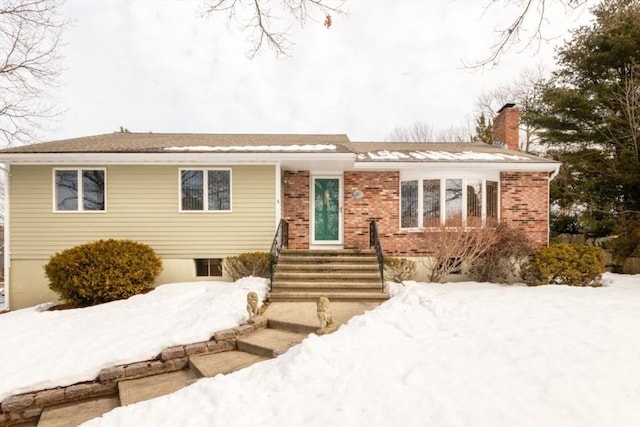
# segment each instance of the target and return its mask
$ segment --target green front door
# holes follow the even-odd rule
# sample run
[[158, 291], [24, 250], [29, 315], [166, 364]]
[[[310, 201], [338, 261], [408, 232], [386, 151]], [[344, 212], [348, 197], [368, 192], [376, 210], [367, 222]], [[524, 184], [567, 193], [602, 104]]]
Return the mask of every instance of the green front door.
[[338, 178], [314, 178], [314, 241], [320, 243], [340, 243], [340, 236], [341, 195], [340, 188], [341, 180]]

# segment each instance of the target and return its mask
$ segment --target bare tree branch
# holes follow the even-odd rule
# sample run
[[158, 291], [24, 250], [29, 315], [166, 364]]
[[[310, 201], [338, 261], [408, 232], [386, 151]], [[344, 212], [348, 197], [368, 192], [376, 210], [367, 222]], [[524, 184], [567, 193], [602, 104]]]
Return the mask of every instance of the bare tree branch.
[[[495, 66], [499, 61], [501, 56], [507, 51], [522, 42], [521, 36], [528, 30], [532, 30], [533, 34], [529, 35], [525, 41], [524, 49], [530, 46], [534, 43], [539, 43], [544, 40], [543, 31], [543, 25], [547, 18], [547, 5], [553, 1], [558, 2], [571, 9], [575, 9], [586, 4], [587, 0], [491, 0], [486, 9], [485, 13], [487, 13], [491, 7], [498, 7], [498, 3], [516, 4], [519, 8], [519, 12], [507, 27], [497, 30], [497, 41], [492, 45], [490, 54], [479, 60], [465, 63], [465, 67], [470, 68], [482, 68], [486, 66]], [[529, 20], [533, 21], [533, 25], [529, 28], [528, 24]]]
[[471, 266], [497, 241], [496, 224], [490, 222], [483, 226], [477, 223], [475, 227], [465, 228], [461, 221], [454, 221], [449, 224], [425, 230], [424, 248], [430, 256], [423, 262], [429, 270], [429, 282], [439, 282], [447, 275], [459, 270], [464, 266]]
[[60, 17], [60, 10], [64, 0], [3, 0], [0, 6], [0, 134], [8, 146], [34, 140], [35, 133], [42, 127], [43, 121], [56, 115], [54, 102], [49, 91], [55, 85], [60, 73], [58, 49], [65, 23]]
[[507, 103], [512, 102], [517, 104], [521, 114], [520, 127], [520, 149], [525, 152], [538, 151], [539, 147], [538, 127], [534, 126], [529, 119], [529, 115], [533, 113], [540, 102], [544, 85], [547, 80], [547, 73], [544, 67], [538, 66], [524, 70], [519, 77], [512, 81], [488, 91], [483, 91], [476, 100], [476, 117], [483, 115], [488, 119], [494, 118], [498, 110]]
[[[247, 53], [248, 58], [253, 58], [266, 46], [272, 50], [276, 57], [289, 56], [294, 43], [289, 38], [290, 24], [287, 25], [291, 18], [303, 28], [308, 19], [312, 19], [315, 12], [322, 12], [322, 21], [326, 28], [331, 28], [331, 13], [342, 14], [342, 0], [333, 1], [325, 0], [285, 0], [275, 3], [281, 6], [282, 10], [274, 11], [275, 6], [267, 0], [215, 0], [207, 3], [203, 10], [203, 16], [211, 16], [217, 13], [225, 13], [229, 21], [239, 19], [243, 20], [239, 23], [241, 31], [251, 31], [248, 39], [252, 46]], [[276, 21], [280, 21], [281, 25], [277, 25]]]
[[411, 125], [406, 127], [397, 127], [385, 137], [385, 141], [390, 142], [470, 142], [472, 137], [470, 129], [465, 126], [451, 126], [445, 129], [436, 129], [428, 123], [417, 121]]

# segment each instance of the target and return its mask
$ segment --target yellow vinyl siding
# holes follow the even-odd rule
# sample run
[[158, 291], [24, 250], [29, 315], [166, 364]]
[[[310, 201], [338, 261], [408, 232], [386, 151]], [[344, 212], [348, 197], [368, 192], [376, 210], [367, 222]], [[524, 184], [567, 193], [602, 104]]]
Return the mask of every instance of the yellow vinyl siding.
[[[11, 166], [10, 188], [11, 259], [46, 259], [56, 252], [87, 241], [112, 238], [129, 238], [149, 244], [163, 257], [176, 259], [222, 257], [248, 251], [268, 251], [275, 229], [275, 165], [232, 166], [232, 212], [179, 212], [179, 166], [106, 166], [106, 212], [53, 212], [52, 201], [53, 183], [53, 166]], [[104, 167], [104, 165], [84, 166]]]

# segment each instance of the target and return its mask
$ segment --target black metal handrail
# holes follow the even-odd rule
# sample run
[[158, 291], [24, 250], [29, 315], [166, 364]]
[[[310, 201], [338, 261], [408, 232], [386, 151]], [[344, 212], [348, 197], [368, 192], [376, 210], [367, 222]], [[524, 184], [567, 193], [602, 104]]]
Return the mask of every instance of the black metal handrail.
[[285, 220], [281, 219], [277, 228], [270, 251], [270, 291], [272, 284], [275, 270], [279, 257], [281, 251], [283, 247], [288, 247], [288, 224]]
[[369, 229], [370, 233], [370, 247], [375, 249], [376, 254], [380, 273], [381, 281], [384, 287], [384, 258], [380, 238], [378, 231], [377, 222], [374, 218], [370, 223]]

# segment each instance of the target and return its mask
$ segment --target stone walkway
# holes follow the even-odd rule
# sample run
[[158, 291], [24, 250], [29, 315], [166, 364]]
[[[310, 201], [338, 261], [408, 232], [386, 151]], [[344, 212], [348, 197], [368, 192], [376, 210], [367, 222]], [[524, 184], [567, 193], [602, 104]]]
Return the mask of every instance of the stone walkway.
[[[249, 334], [236, 337], [236, 350], [211, 354], [191, 355], [186, 369], [129, 380], [118, 381], [118, 395], [91, 399], [44, 408], [38, 423], [21, 424], [21, 426], [56, 427], [72, 427], [99, 416], [118, 406], [123, 406], [174, 392], [190, 384], [200, 378], [230, 373], [264, 360], [278, 356], [303, 340], [308, 334], [316, 332], [319, 327], [315, 302], [276, 302], [269, 305], [265, 313], [268, 327]], [[331, 302], [333, 319], [337, 325], [344, 324], [352, 318], [376, 307], [379, 302]]]

